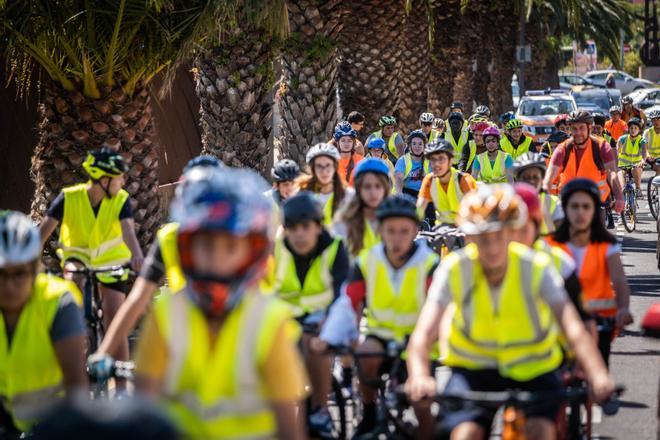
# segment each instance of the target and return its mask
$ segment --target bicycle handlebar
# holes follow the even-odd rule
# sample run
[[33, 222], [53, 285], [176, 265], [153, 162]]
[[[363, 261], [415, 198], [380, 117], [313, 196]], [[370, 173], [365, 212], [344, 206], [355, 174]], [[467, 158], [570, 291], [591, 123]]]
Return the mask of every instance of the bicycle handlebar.
[[93, 268], [85, 266], [80, 268], [70, 269], [72, 270], [67, 269], [68, 272], [74, 273], [78, 273], [92, 275], [98, 274], [100, 273], [118, 276], [124, 275], [123, 274], [128, 271], [130, 275], [131, 274], [136, 274], [127, 262], [126, 264], [111, 266], [99, 267]]

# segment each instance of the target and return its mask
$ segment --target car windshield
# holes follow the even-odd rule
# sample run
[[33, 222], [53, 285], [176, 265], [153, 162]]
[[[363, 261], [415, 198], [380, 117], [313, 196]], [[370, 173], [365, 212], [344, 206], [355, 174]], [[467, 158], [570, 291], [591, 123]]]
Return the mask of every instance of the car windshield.
[[572, 112], [575, 108], [572, 100], [558, 98], [556, 99], [530, 100], [523, 100], [519, 114], [522, 116], [540, 116], [551, 115], [566, 114]]
[[575, 93], [575, 98], [578, 102], [578, 106], [583, 106], [584, 103], [594, 105], [603, 109], [609, 109], [611, 106], [616, 104], [615, 100], [604, 94], [594, 95], [582, 95], [578, 93]]

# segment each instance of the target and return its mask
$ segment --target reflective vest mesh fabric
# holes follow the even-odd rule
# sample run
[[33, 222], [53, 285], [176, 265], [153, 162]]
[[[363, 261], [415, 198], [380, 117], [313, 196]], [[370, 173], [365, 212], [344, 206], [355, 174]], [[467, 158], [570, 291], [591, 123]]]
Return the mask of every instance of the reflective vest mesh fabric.
[[450, 170], [450, 179], [448, 184], [447, 191], [443, 189], [439, 178], [434, 178], [431, 187], [431, 195], [436, 211], [437, 223], [455, 224], [459, 205], [463, 195], [460, 185], [461, 174], [452, 167]]
[[500, 146], [503, 151], [508, 154], [511, 155], [514, 160], [518, 157], [527, 152], [528, 152], [532, 143], [532, 138], [526, 136], [523, 142], [516, 147], [513, 146], [513, 145], [507, 136], [503, 136], [500, 141]]
[[642, 161], [642, 155], [641, 146], [642, 136], [637, 136], [637, 138], [633, 141], [629, 135], [624, 135], [626, 136], [626, 140], [623, 147], [623, 150], [619, 152], [618, 159], [618, 167], [631, 167], [636, 165]]
[[505, 162], [507, 153], [498, 150], [495, 161], [492, 165], [487, 152], [479, 154], [476, 159], [479, 163], [480, 168], [479, 171], [479, 180], [488, 183], [499, 183], [507, 181]]

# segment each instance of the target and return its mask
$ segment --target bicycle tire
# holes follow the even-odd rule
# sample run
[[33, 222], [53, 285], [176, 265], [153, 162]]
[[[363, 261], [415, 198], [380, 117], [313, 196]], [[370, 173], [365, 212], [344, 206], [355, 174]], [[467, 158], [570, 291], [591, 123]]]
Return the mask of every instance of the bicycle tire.
[[653, 180], [653, 176], [648, 180], [647, 187], [647, 198], [650, 211], [654, 219], [658, 220], [658, 211], [660, 211], [660, 195], [658, 191], [658, 187], [652, 184]]
[[630, 233], [634, 232], [636, 226], [636, 222], [635, 197], [632, 189], [624, 189], [624, 196], [625, 206], [623, 211], [621, 215], [622, 220], [625, 230]]
[[346, 414], [346, 400], [343, 395], [341, 385], [334, 375], [332, 375], [331, 392], [334, 397], [334, 403], [337, 408], [339, 420], [334, 422], [336, 427], [339, 440], [344, 440], [348, 439], [348, 422]]

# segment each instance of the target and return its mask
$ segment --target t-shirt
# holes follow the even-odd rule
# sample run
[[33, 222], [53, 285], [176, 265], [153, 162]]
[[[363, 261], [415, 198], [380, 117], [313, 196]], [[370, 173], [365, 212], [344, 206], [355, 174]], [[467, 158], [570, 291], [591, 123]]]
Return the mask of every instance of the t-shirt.
[[[415, 191], [416, 192], [420, 190], [424, 176], [423, 160], [416, 161], [413, 157], [412, 162], [412, 167], [410, 173], [403, 180], [403, 188]], [[395, 172], [395, 176], [398, 175], [405, 176], [405, 160], [403, 156], [397, 160], [394, 168]]]
[[[427, 201], [432, 202], [431, 189], [432, 184], [434, 179], [440, 179], [431, 173], [426, 176], [423, 181], [419, 196], [424, 198]], [[465, 194], [470, 191], [476, 189], [476, 182], [472, 176], [466, 173], [463, 173], [459, 180], [459, 185], [463, 194]], [[447, 191], [449, 186], [449, 182], [446, 184], [440, 183], [444, 191]]]
[[[513, 166], [513, 159], [511, 155], [506, 155], [504, 164], [506, 170], [511, 169]], [[475, 158], [472, 164], [472, 171], [479, 171], [480, 169], [480, 164], [476, 157]], [[492, 160], [488, 159], [493, 167], [496, 160], [496, 159]]]
[[156, 284], [161, 284], [165, 277], [166, 271], [160, 248], [160, 244], [158, 240], [155, 240], [152, 244], [146, 257], [139, 275], [138, 276]]
[[[60, 222], [62, 221], [64, 214], [64, 194], [62, 191], [55, 199], [52, 203], [47, 212], [48, 216], [57, 220]], [[121, 210], [119, 215], [119, 219], [121, 220], [133, 218], [132, 208], [131, 207], [130, 198], [127, 198]], [[93, 211], [95, 216], [97, 215], [101, 205], [101, 202], [96, 206], [92, 206]]]
[[[555, 149], [551, 158], [550, 163], [552, 165], [563, 169], [564, 159], [566, 152], [566, 144], [561, 142]], [[599, 153], [602, 163], [606, 164], [611, 162], [615, 162], [616, 158], [614, 151], [609, 143], [605, 142], [601, 142], [599, 150]], [[579, 165], [586, 148], [579, 148], [573, 144], [572, 150], [576, 155], [576, 161]], [[591, 140], [587, 141], [591, 143]]]
[[[341, 157], [338, 164], [338, 172], [344, 181], [346, 183], [353, 187], [354, 183], [354, 170], [356, 166], [364, 157], [364, 156], [357, 154], [353, 154], [352, 156], [346, 157]], [[351, 159], [353, 160], [353, 164], [350, 170], [350, 175], [348, 175], [348, 169]]]
[[604, 127], [610, 134], [615, 141], [618, 141], [619, 137], [627, 132], [628, 127], [626, 122], [622, 119], [616, 122], [610, 119], [611, 120], [606, 121]]
[[[266, 357], [267, 361], [259, 366], [259, 378], [264, 390], [266, 399], [278, 402], [287, 402], [301, 399], [305, 397], [308, 380], [305, 368], [296, 345], [296, 340], [293, 336], [292, 321], [287, 321], [277, 329]], [[161, 381], [165, 376], [169, 361], [169, 353], [167, 345], [158, 326], [155, 316], [152, 311], [147, 317], [138, 344], [135, 361], [137, 374]], [[214, 374], [210, 370], [208, 374]]]
[[[571, 252], [573, 258], [575, 262], [578, 273], [581, 272], [582, 267], [584, 262], [584, 258], [586, 253], [587, 247], [579, 247], [568, 242], [567, 241], [567, 245]], [[620, 243], [615, 244], [608, 244], [606, 255], [607, 258], [615, 254], [619, 254], [623, 251]]]

